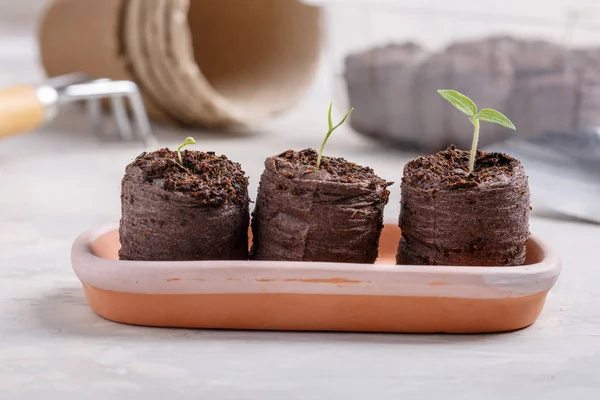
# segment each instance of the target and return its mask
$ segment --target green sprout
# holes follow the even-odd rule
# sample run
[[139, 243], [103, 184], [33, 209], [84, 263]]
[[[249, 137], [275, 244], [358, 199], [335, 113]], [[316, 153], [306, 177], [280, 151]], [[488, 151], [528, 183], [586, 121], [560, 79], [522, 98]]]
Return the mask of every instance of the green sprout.
[[333, 126], [331, 112], [332, 114], [332, 102], [330, 102], [328, 113], [328, 125], [329, 129], [324, 139], [320, 148], [316, 164], [316, 168], [319, 169], [321, 164], [322, 156], [325, 145], [333, 131], [343, 124], [347, 118], [355, 108], [351, 108], [348, 112], [343, 118], [337, 125]]
[[503, 114], [493, 109], [485, 108], [478, 111], [476, 106], [473, 101], [466, 96], [454, 90], [438, 90], [438, 93], [447, 100], [459, 110], [468, 116], [470, 121], [474, 126], [474, 133], [470, 155], [469, 166], [469, 172], [473, 173], [479, 135], [479, 120], [498, 124], [507, 128], [514, 130], [516, 129], [513, 123]]
[[195, 144], [196, 142], [196, 140], [192, 137], [187, 137], [185, 140], [177, 149], [178, 158], [181, 165], [182, 164], [183, 166], [183, 160], [181, 154], [181, 149], [186, 146], [191, 144]]

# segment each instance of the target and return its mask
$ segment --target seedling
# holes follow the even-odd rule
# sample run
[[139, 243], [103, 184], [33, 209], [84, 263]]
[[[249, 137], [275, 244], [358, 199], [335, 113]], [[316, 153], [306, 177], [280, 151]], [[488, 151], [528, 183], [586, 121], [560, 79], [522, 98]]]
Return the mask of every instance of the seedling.
[[316, 167], [318, 169], [320, 168], [324, 147], [332, 132], [344, 123], [347, 118], [355, 108], [351, 108], [348, 112], [343, 118], [337, 125], [333, 126], [332, 121], [332, 102], [330, 102], [328, 113], [328, 125], [329, 129], [324, 139], [320, 148], [317, 160]]
[[183, 160], [181, 154], [181, 149], [186, 146], [191, 144], [195, 144], [196, 142], [194, 138], [192, 137], [187, 137], [185, 140], [177, 149], [178, 158], [181, 165], [182, 164], [183, 166]]
[[447, 100], [459, 110], [468, 116], [474, 127], [474, 133], [470, 155], [469, 164], [469, 172], [473, 173], [479, 135], [479, 120], [498, 124], [507, 128], [514, 130], [516, 129], [513, 123], [503, 114], [493, 109], [485, 108], [478, 111], [476, 106], [473, 101], [466, 96], [454, 90], [438, 90], [438, 93]]

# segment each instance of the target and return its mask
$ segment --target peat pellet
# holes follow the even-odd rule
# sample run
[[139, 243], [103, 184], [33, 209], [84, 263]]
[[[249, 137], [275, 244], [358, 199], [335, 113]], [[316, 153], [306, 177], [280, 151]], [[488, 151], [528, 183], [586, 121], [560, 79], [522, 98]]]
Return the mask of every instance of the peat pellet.
[[527, 177], [522, 165], [519, 161], [504, 154], [478, 151], [473, 174], [468, 172], [469, 152], [458, 150], [452, 145], [446, 150], [413, 160], [405, 166], [401, 187], [401, 210], [399, 223], [402, 233], [397, 255], [397, 264], [475, 266], [510, 266], [521, 265], [525, 262], [526, 244], [529, 234], [530, 197]]
[[120, 260], [131, 260], [181, 261], [188, 260], [228, 260], [248, 258], [248, 236], [249, 214], [248, 179], [238, 163], [233, 162], [222, 156], [196, 151], [183, 151], [180, 165], [176, 151], [163, 149], [150, 153], [143, 153], [127, 166], [121, 191], [122, 215], [119, 231], [122, 246], [119, 252]]
[[253, 244], [250, 257], [259, 260], [312, 261], [366, 263], [374, 263], [378, 255], [378, 245], [383, 223], [383, 212], [389, 197], [388, 186], [392, 184], [374, 174], [373, 170], [347, 161], [342, 158], [323, 157], [321, 167], [316, 169], [317, 152], [309, 148], [298, 152], [290, 150], [265, 160], [265, 169], [261, 177], [256, 204], [252, 220]]

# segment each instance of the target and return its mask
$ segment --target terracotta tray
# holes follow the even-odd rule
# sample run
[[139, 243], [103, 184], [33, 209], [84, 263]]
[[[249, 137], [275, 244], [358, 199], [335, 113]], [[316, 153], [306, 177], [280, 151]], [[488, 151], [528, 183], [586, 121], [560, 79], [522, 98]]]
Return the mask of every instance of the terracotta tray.
[[532, 324], [541, 313], [547, 293], [557, 280], [561, 267], [559, 256], [537, 237], [532, 236], [528, 244], [527, 265], [516, 267], [394, 266], [394, 258], [400, 234], [398, 227], [387, 224], [383, 230], [378, 264], [357, 264], [292, 262], [236, 261], [145, 262], [118, 260], [119, 243], [117, 224], [92, 229], [77, 238], [72, 248], [72, 262], [75, 273], [82, 282], [89, 305], [99, 315], [109, 320], [136, 325], [203, 328], [286, 330], [471, 333], [515, 330]]

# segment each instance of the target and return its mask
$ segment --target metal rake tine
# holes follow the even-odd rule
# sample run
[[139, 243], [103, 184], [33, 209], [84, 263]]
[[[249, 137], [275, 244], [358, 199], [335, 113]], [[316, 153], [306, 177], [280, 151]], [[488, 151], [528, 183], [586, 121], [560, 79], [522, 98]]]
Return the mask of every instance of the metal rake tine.
[[129, 141], [133, 139], [133, 135], [131, 125], [127, 113], [124, 101], [122, 96], [111, 97], [111, 106], [120, 138]]
[[60, 90], [60, 98], [63, 103], [73, 102], [80, 100], [87, 100], [91, 103], [89, 104], [90, 116], [95, 126], [97, 133], [101, 130], [96, 122], [100, 120], [101, 109], [100, 104], [100, 99], [110, 97], [112, 109], [119, 133], [121, 139], [133, 139], [136, 130], [132, 129], [131, 125], [123, 97], [129, 99], [131, 109], [137, 128], [138, 134], [147, 146], [153, 142], [154, 138], [152, 134], [150, 124], [144, 104], [140, 95], [138, 85], [131, 81], [124, 80], [120, 81], [114, 81], [104, 78], [91, 81], [69, 85]]
[[145, 107], [142, 98], [137, 90], [127, 96], [130, 102], [131, 107], [134, 119], [135, 119], [139, 134], [146, 145], [149, 145], [154, 139], [152, 134], [151, 127]]
[[92, 132], [95, 136], [99, 138], [103, 136], [102, 115], [101, 104], [101, 100], [97, 98], [92, 98], [94, 99], [90, 99], [86, 102], [86, 106], [89, 118], [91, 122], [91, 126]]

